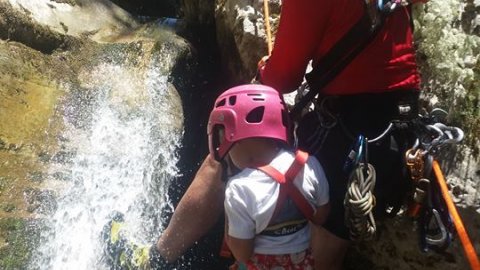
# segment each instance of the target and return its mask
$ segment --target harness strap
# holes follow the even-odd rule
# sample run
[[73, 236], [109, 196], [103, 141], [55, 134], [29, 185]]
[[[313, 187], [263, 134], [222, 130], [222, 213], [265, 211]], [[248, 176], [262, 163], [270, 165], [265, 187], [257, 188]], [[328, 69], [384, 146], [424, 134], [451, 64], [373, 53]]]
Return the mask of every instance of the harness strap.
[[334, 79], [376, 38], [378, 33], [382, 30], [386, 18], [396, 9], [400, 9], [402, 5], [396, 4], [392, 10], [386, 12], [385, 7], [380, 7], [379, 13], [372, 17], [368, 11], [374, 1], [366, 1], [365, 2], [365, 10], [364, 14], [319, 61], [313, 68], [311, 72], [307, 73], [305, 77], [311, 90], [299, 100], [290, 111], [291, 118], [296, 119], [300, 116], [303, 109], [318, 93]]
[[[285, 174], [283, 174], [271, 166], [269, 165], [258, 167], [256, 168], [272, 178], [280, 184], [279, 194], [273, 215], [272, 216], [271, 220], [278, 214], [282, 207], [288, 196], [290, 196], [299, 209], [306, 218], [310, 220], [313, 218], [314, 209], [312, 207], [308, 202], [300, 191], [294, 186], [293, 181], [297, 175], [304, 166], [309, 156], [307, 152], [296, 150], [295, 159]], [[225, 257], [232, 257], [232, 254], [228, 246], [224, 237], [220, 252], [220, 256]]]
[[285, 175], [280, 172], [276, 169], [269, 165], [258, 167], [256, 168], [271, 177], [280, 184], [279, 194], [274, 212], [272, 216], [272, 219], [278, 214], [286, 200], [289, 195], [290, 197], [305, 217], [309, 220], [313, 219], [314, 210], [312, 207], [303, 195], [293, 183], [293, 181], [297, 175], [304, 166], [308, 158], [308, 153], [298, 150], [296, 152], [295, 159], [285, 174]]

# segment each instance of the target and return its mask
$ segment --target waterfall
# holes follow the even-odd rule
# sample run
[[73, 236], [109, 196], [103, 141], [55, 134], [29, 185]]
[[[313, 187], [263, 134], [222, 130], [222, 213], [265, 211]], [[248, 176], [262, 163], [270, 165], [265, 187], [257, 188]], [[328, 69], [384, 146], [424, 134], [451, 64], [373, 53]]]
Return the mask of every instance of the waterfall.
[[68, 163], [50, 166], [52, 171], [62, 171], [67, 173], [71, 179], [64, 188], [59, 191], [58, 207], [53, 216], [48, 218], [47, 227], [41, 238], [45, 239], [34, 256], [30, 269], [108, 269], [102, 259], [102, 241], [100, 237], [103, 226], [107, 223], [111, 212], [116, 210], [125, 214], [127, 233], [132, 240], [139, 244], [151, 244], [158, 238], [161, 210], [170, 206], [167, 193], [169, 182], [178, 174], [176, 167], [178, 159], [176, 150], [179, 145], [182, 132], [175, 129], [177, 119], [168, 111], [172, 109], [167, 97], [168, 85], [166, 76], [161, 74], [161, 67], [153, 64], [143, 72], [122, 65], [103, 63], [81, 75], [85, 78], [84, 89], [76, 90], [84, 94], [66, 102], [62, 110], [65, 124], [65, 148], [74, 153]]

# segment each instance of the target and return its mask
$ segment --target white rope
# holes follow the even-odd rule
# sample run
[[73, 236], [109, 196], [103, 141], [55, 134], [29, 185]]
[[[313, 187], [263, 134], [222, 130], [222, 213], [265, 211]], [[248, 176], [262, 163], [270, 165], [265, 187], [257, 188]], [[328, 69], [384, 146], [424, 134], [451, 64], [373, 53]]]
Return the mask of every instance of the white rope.
[[373, 194], [376, 178], [376, 173], [374, 167], [368, 163], [366, 169], [364, 163], [360, 163], [352, 172], [349, 178], [348, 189], [344, 199], [345, 213], [345, 223], [349, 229], [351, 239], [356, 241], [361, 240], [369, 240], [373, 238], [376, 232], [376, 226], [372, 211], [375, 204], [375, 198]]

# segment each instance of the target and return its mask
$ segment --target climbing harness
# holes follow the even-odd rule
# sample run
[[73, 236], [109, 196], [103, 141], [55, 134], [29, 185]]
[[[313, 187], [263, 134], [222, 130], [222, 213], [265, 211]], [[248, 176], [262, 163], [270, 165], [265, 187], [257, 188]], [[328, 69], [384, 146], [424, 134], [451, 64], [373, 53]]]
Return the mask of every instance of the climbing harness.
[[376, 175], [374, 167], [368, 163], [367, 156], [367, 140], [363, 135], [359, 135], [356, 144], [352, 149], [344, 166], [344, 170], [350, 173], [347, 192], [344, 199], [345, 213], [345, 223], [349, 230], [351, 239], [356, 241], [361, 240], [371, 240], [375, 236], [376, 230], [376, 226], [372, 211], [375, 205], [375, 197], [373, 191], [376, 179]]
[[[272, 178], [280, 184], [280, 189], [276, 205], [270, 223], [278, 216], [288, 198], [291, 198], [296, 206], [307, 220], [313, 220], [314, 209], [313, 208], [303, 195], [293, 183], [293, 181], [297, 175], [303, 168], [308, 158], [308, 153], [298, 150], [297, 149], [295, 156], [295, 160], [284, 175], [270, 165], [259, 167], [257, 169], [263, 172]], [[270, 226], [275, 224], [271, 224]]]
[[[294, 179], [303, 168], [309, 157], [308, 153], [298, 150], [295, 152], [295, 158], [288, 170], [283, 174], [276, 169], [269, 165], [258, 167], [256, 169], [260, 170], [280, 184], [280, 188], [278, 197], [274, 212], [267, 227], [264, 231], [258, 233], [271, 236], [280, 235], [285, 232], [292, 233], [301, 229], [307, 225], [309, 220], [314, 221], [313, 219], [314, 209], [299, 190], [293, 183]], [[290, 198], [303, 216], [303, 218], [299, 220], [282, 222], [281, 224], [271, 224], [279, 214], [285, 204]], [[221, 257], [231, 257], [231, 253], [224, 238], [220, 253]]]
[[[376, 229], [375, 220], [373, 214], [373, 209], [376, 203], [375, 197], [373, 193], [376, 181], [376, 172], [374, 167], [368, 163], [368, 153], [367, 148], [368, 144], [378, 143], [386, 138], [390, 138], [392, 132], [396, 129], [402, 129], [412, 109], [406, 105], [398, 105], [398, 114], [395, 118], [400, 120], [394, 120], [387, 124], [385, 128], [370, 140], [362, 135], [356, 137], [346, 126], [341, 115], [334, 113], [336, 105], [335, 97], [324, 97], [316, 101], [314, 111], [308, 113], [304, 118], [314, 118], [315, 124], [309, 124], [312, 128], [312, 132], [305, 132], [302, 141], [308, 146], [309, 152], [315, 155], [321, 150], [324, 143], [332, 128], [339, 125], [346, 137], [357, 143], [351, 150], [345, 163], [344, 170], [348, 176], [347, 191], [344, 198], [345, 214], [345, 223], [349, 229], [351, 240], [368, 240], [373, 239]], [[394, 202], [387, 214], [391, 216], [395, 215], [401, 207], [401, 202]]]
[[[317, 155], [324, 143], [330, 131], [338, 122], [338, 118], [328, 109], [326, 105], [330, 98], [325, 98], [318, 102], [318, 104], [312, 112], [316, 118], [316, 122], [319, 122], [315, 129], [305, 140], [305, 141], [309, 146], [310, 151], [312, 155]], [[296, 146], [299, 144], [296, 142]]]

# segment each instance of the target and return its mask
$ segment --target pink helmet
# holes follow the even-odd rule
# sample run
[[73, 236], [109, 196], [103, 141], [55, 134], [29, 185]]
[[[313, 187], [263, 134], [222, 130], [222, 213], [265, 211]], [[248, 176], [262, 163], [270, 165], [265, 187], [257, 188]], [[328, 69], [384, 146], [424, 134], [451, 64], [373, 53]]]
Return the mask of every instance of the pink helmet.
[[276, 139], [288, 144], [288, 138], [287, 134], [288, 126], [288, 113], [284, 101], [276, 90], [268, 86], [256, 84], [249, 84], [235, 87], [229, 89], [220, 95], [215, 102], [214, 108], [210, 114], [208, 125], [208, 133], [210, 153], [214, 156], [216, 160], [222, 160], [235, 142], [246, 138], [259, 137]]

